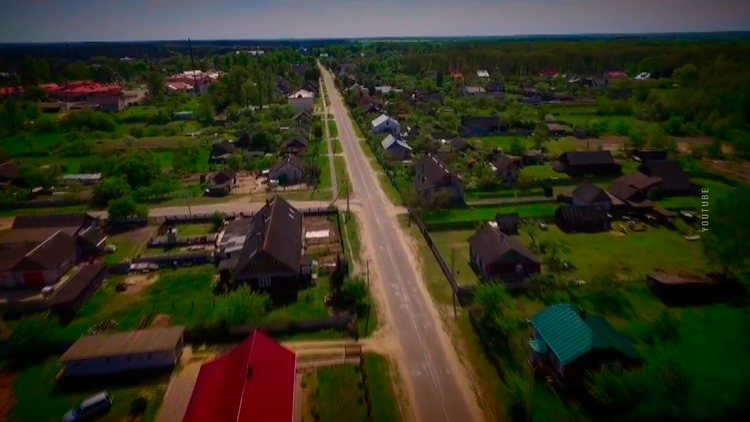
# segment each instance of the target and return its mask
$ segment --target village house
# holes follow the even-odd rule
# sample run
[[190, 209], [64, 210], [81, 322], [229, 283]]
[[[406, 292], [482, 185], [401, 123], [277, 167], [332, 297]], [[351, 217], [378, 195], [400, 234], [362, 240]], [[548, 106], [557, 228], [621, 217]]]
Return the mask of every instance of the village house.
[[17, 162], [13, 161], [6, 161], [0, 165], [0, 185], [5, 184], [20, 184], [22, 180], [21, 175], [20, 177], [21, 164]]
[[563, 125], [558, 123], [552, 122], [548, 122], [550, 123], [545, 123], [546, 128], [550, 137], [555, 137], [557, 138], [569, 135], [571, 133], [570, 129]]
[[16, 216], [11, 227], [0, 240], [0, 289], [4, 289], [24, 287], [39, 288], [55, 284], [79, 258], [85, 258], [102, 251], [106, 238], [97, 228], [97, 219], [87, 214], [49, 214], [32, 216]]
[[505, 87], [503, 83], [498, 82], [494, 81], [491, 81], [487, 83], [485, 87], [485, 91], [489, 93], [494, 93], [505, 92]]
[[313, 111], [314, 107], [315, 99], [315, 94], [311, 92], [304, 89], [301, 89], [288, 96], [287, 100], [289, 105], [293, 107], [296, 111], [305, 111], [309, 112]]
[[559, 207], [555, 212], [554, 221], [558, 228], [565, 233], [588, 232], [588, 233], [606, 231], [610, 230], [611, 224], [607, 212], [597, 205], [581, 205], [579, 206], [568, 204]]
[[388, 134], [381, 143], [385, 157], [396, 160], [406, 160], [411, 158], [412, 148], [405, 142], [399, 138], [397, 138], [390, 134]]
[[477, 77], [480, 78], [489, 78], [490, 76], [488, 71], [486, 70], [477, 70], [476, 73]]
[[69, 103], [77, 102], [89, 107], [112, 112], [120, 111], [126, 107], [123, 89], [118, 85], [104, 84], [92, 81], [82, 81], [70, 81], [63, 85], [51, 84], [44, 84], [40, 86], [50, 97], [56, 99]]
[[654, 197], [656, 193], [656, 187], [661, 182], [661, 178], [648, 176], [640, 172], [636, 171], [623, 176], [614, 180], [612, 186], [606, 191], [612, 200], [612, 204], [615, 209], [641, 212], [642, 211], [647, 211], [652, 208], [654, 204], [649, 198]]
[[268, 176], [269, 180], [277, 180], [280, 186], [289, 185], [295, 185], [300, 183], [303, 181], [304, 169], [304, 164], [298, 156], [294, 155], [287, 155], [269, 169]]
[[470, 97], [474, 96], [478, 94], [485, 93], [486, 91], [483, 87], [479, 86], [468, 86], [464, 85], [460, 87], [460, 95], [464, 97]]
[[614, 68], [613, 69], [609, 69], [604, 72], [603, 77], [606, 79], [621, 79], [626, 78], [629, 76], [622, 69], [618, 69]]
[[462, 128], [462, 134], [465, 136], [478, 136], [489, 135], [497, 133], [501, 130], [502, 126], [499, 116], [467, 116], [462, 118], [461, 124]]
[[468, 239], [470, 250], [470, 260], [472, 267], [484, 280], [501, 280], [505, 282], [511, 287], [519, 287], [523, 280], [534, 274], [541, 273], [541, 260], [525, 247], [520, 240], [501, 232], [498, 225], [494, 220], [486, 224]]
[[587, 373], [595, 373], [605, 370], [619, 370], [633, 367], [639, 364], [640, 358], [630, 338], [620, 334], [601, 316], [589, 314], [585, 311], [572, 304], [555, 304], [547, 307], [529, 320], [533, 330], [529, 343], [530, 349], [529, 362], [533, 369], [545, 375], [552, 376], [559, 386], [564, 387], [582, 384]]
[[700, 186], [692, 183], [678, 161], [668, 159], [666, 160], [646, 160], [638, 167], [638, 171], [648, 176], [661, 179], [657, 186], [657, 190], [656, 194], [660, 197], [700, 195]]
[[307, 148], [309, 140], [309, 135], [302, 131], [296, 131], [291, 135], [281, 144], [280, 149], [281, 154], [289, 154], [296, 155], [304, 152]]
[[564, 172], [571, 176], [597, 175], [595, 176], [614, 175], [621, 174], [621, 165], [615, 162], [610, 151], [568, 151], [563, 153], [553, 165], [554, 169], [559, 172]]
[[397, 137], [400, 133], [400, 124], [396, 120], [385, 114], [383, 114], [371, 121], [371, 130], [373, 134], [389, 133]]
[[557, 69], [553, 68], [546, 68], [542, 72], [541, 71], [539, 76], [542, 77], [547, 78], [551, 78], [556, 77], [560, 75], [560, 73]]
[[668, 160], [668, 150], [634, 150], [630, 153], [636, 159], [640, 161], [644, 161], [651, 160], [649, 161]]
[[197, 375], [185, 412], [180, 421], [185, 422], [216, 422], [239, 421], [287, 422], [294, 421], [295, 408], [296, 356], [294, 352], [284, 347], [257, 329], [250, 336], [226, 354], [211, 361], [202, 364]]
[[129, 372], [169, 368], [173, 367], [178, 363], [181, 356], [184, 343], [184, 327], [174, 326], [111, 334], [89, 335], [80, 337], [60, 358], [63, 368], [63, 377], [108, 375]]
[[499, 180], [510, 183], [514, 182], [517, 180], [519, 168], [509, 156], [501, 155], [496, 158], [493, 162], [489, 163], [492, 170], [496, 175]]
[[426, 154], [415, 164], [414, 168], [415, 172], [414, 183], [415, 190], [422, 199], [429, 201], [442, 195], [451, 203], [455, 203], [463, 201], [463, 193], [464, 187], [462, 182], [456, 175], [452, 173], [440, 159], [434, 155]]
[[303, 214], [278, 195], [271, 199], [253, 217], [236, 220], [228, 224], [224, 231], [217, 238], [217, 257], [219, 261], [218, 268], [222, 284], [248, 284], [255, 291], [268, 293], [275, 302], [289, 302], [296, 301], [298, 291], [310, 285], [312, 261], [309, 257], [303, 256]]
[[450, 147], [452, 151], [458, 152], [462, 152], [473, 151], [475, 148], [469, 143], [464, 139], [457, 137], [453, 137], [449, 142]]
[[181, 73], [169, 75], [164, 78], [165, 89], [169, 90], [169, 85], [172, 85], [180, 90], [193, 90], [197, 87], [198, 92], [202, 94], [208, 93], [208, 87], [223, 74], [215, 71], [208, 72], [204, 72], [200, 70], [189, 70]]
[[234, 153], [236, 148], [232, 143], [226, 140], [222, 140], [213, 144], [210, 154], [209, 162], [214, 163], [226, 163], [229, 159]]
[[214, 175], [208, 188], [208, 194], [212, 196], [223, 196], [228, 195], [237, 184], [237, 171], [229, 167], [225, 167], [224, 169]]
[[497, 225], [498, 229], [503, 233], [507, 235], [518, 235], [519, 228], [521, 223], [520, 215], [517, 213], [512, 213], [508, 214], [497, 214], [494, 220]]
[[541, 150], [528, 150], [523, 153], [522, 158], [522, 166], [533, 165], [538, 165], [544, 163], [544, 156]]
[[565, 202], [569, 202], [574, 206], [593, 206], [607, 212], [609, 211], [612, 205], [612, 198], [601, 188], [586, 180], [584, 180], [574, 189], [570, 197], [563, 196]]

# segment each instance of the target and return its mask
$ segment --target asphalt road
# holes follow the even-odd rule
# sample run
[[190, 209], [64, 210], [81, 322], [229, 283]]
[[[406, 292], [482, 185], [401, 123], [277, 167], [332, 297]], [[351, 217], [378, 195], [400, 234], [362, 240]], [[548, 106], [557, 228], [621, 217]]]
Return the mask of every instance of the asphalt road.
[[457, 362], [454, 349], [445, 343], [445, 333], [441, 332], [440, 322], [430, 310], [431, 303], [420, 290], [418, 276], [407, 255], [407, 248], [402, 237], [396, 234], [398, 222], [388, 211], [389, 205], [353, 128], [341, 96], [335, 86], [330, 72], [321, 70], [331, 104], [328, 111], [334, 115], [353, 189], [357, 199], [363, 204], [361, 216], [364, 228], [375, 247], [371, 253], [376, 271], [383, 285], [395, 334], [402, 350], [409, 377], [406, 381], [411, 383], [415, 401], [414, 405], [421, 421], [430, 422], [450, 421], [457, 422], [469, 422], [477, 413], [476, 403], [470, 403], [474, 398], [465, 396], [466, 388], [462, 389], [454, 376], [452, 363]]

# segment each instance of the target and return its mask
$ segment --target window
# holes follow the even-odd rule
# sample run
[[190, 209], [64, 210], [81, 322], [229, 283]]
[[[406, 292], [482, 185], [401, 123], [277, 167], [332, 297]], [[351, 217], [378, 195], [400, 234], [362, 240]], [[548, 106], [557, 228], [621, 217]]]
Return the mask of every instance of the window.
[[259, 279], [259, 288], [269, 288], [271, 285], [271, 281], [270, 277], [262, 277], [260, 278]]
[[517, 265], [516, 263], [516, 273], [518, 274], [523, 273], [524, 270], [523, 265], [522, 263], [518, 263]]
[[601, 363], [601, 370], [604, 371], [619, 371], [621, 368], [621, 363], [618, 361], [606, 361]]

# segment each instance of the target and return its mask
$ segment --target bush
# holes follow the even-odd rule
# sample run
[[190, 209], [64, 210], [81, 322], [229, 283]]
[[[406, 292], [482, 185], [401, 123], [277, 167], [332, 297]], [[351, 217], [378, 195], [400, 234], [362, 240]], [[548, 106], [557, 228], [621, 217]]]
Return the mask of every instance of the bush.
[[28, 361], [44, 357], [53, 351], [55, 343], [61, 339], [61, 329], [58, 321], [56, 317], [48, 312], [21, 317], [19, 322], [15, 330], [8, 340], [8, 347], [6, 352], [9, 358], [19, 361]]
[[140, 415], [144, 413], [147, 407], [148, 402], [145, 397], [139, 396], [131, 402], [129, 414], [132, 415]]

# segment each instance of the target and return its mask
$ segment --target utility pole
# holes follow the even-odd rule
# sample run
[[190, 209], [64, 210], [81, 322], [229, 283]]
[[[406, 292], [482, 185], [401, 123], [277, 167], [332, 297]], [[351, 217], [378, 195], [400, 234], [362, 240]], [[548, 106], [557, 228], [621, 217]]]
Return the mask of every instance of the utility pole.
[[198, 85], [196, 72], [194, 58], [193, 54], [191, 41], [189, 37], [188, 40], [189, 52], [191, 61], [192, 73], [191, 71], [194, 81], [194, 90], [196, 95], [200, 94], [199, 93], [199, 89]]
[[453, 305], [454, 315], [454, 319], [457, 320], [457, 314], [456, 299], [456, 295], [455, 290], [452, 295]]
[[366, 262], [366, 283], [369, 289], [369, 264], [370, 260], [368, 259]]
[[185, 194], [186, 202], [188, 210], [189, 215], [192, 216], [191, 207], [190, 207], [188, 190], [186, 186], [185, 188]]

